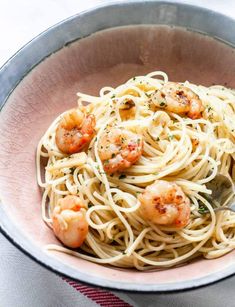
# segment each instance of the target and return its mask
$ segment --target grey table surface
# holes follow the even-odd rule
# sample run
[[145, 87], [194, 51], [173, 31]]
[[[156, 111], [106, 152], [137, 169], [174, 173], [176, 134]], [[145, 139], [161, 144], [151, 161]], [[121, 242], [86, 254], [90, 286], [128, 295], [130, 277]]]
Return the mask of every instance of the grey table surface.
[[[46, 306], [63, 306], [67, 307], [74, 306], [99, 306], [84, 297], [83, 297], [59, 277], [43, 268], [30, 259], [12, 245], [0, 234], [0, 307], [23, 307], [33, 306], [37, 307]], [[50, 26], [78, 12], [98, 4], [110, 2], [106, 0], [21, 0], [0, 0], [0, 66], [14, 53], [27, 42], [35, 36]], [[117, 295], [134, 306], [216, 306], [235, 306], [235, 276], [207, 287], [189, 291], [171, 294], [148, 294], [150, 295], [118, 293]], [[204, 1], [200, 0], [180, 1], [213, 9], [235, 18], [235, 1], [231, 0], [210, 0]]]

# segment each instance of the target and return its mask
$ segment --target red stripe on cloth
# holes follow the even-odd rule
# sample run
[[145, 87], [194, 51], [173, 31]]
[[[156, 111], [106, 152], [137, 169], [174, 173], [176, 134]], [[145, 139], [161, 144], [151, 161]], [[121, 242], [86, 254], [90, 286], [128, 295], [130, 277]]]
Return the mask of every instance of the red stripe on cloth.
[[124, 301], [112, 293], [98, 288], [94, 288], [89, 286], [86, 286], [70, 280], [66, 278], [63, 278], [65, 281], [78, 291], [99, 305], [103, 307], [132, 307], [130, 304]]

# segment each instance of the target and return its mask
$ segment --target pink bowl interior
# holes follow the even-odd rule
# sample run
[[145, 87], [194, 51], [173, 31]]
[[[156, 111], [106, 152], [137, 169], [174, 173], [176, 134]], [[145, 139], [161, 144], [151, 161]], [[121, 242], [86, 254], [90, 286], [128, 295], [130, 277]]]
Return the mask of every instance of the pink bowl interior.
[[[0, 130], [0, 142], [1, 146], [0, 161], [0, 195], [4, 208], [11, 220], [24, 235], [35, 245], [41, 248], [47, 244], [55, 243], [60, 244], [42, 221], [40, 208], [41, 194], [36, 181], [35, 152], [38, 141], [54, 118], [62, 112], [76, 105], [76, 91], [82, 91], [96, 96], [102, 86], [115, 86], [124, 82], [132, 76], [144, 74], [156, 70], [164, 70], [169, 76], [170, 80], [177, 81], [189, 81], [204, 85], [219, 84], [224, 84], [230, 87], [235, 87], [235, 55], [232, 48], [220, 42], [208, 37], [181, 29], [164, 26], [131, 26], [102, 31], [73, 43], [50, 56], [37, 66], [23, 79], [10, 96], [1, 113]], [[76, 270], [95, 276], [102, 276], [111, 281], [145, 284], [171, 283], [183, 281], [191, 281], [220, 271], [235, 263], [235, 251], [217, 260], [207, 260], [201, 259], [180, 267], [161, 271], [144, 273], [131, 270], [120, 270], [99, 265], [56, 252], [51, 252], [52, 257], [56, 257]]]

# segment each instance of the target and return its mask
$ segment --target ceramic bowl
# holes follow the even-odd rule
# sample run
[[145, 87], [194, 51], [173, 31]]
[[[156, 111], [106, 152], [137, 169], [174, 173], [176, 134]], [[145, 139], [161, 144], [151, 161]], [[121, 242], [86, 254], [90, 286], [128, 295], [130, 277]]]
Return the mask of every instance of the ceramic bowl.
[[132, 76], [143, 74], [156, 70], [164, 70], [171, 80], [183, 81], [188, 80], [202, 85], [223, 84], [235, 88], [235, 55], [233, 47], [235, 43], [235, 21], [223, 15], [198, 7], [171, 2], [139, 1], [117, 3], [95, 8], [70, 18], [52, 27], [31, 41], [9, 60], [0, 70], [0, 101], [2, 106], [0, 124], [0, 196], [1, 200], [0, 213], [0, 224], [2, 232], [19, 248], [39, 263], [51, 270], [76, 280], [98, 286], [123, 290], [148, 292], [181, 290], [206, 285], [233, 274], [235, 270], [235, 251], [215, 260], [199, 259], [180, 267], [153, 272], [139, 272], [135, 270], [124, 270], [96, 264], [56, 252], [47, 253], [42, 249], [46, 244], [53, 243], [60, 244], [42, 221], [40, 208], [41, 194], [36, 181], [35, 152], [38, 141], [54, 118], [63, 111], [76, 105], [76, 92], [81, 91], [91, 94], [98, 94], [99, 89], [105, 85], [114, 86], [124, 82]]

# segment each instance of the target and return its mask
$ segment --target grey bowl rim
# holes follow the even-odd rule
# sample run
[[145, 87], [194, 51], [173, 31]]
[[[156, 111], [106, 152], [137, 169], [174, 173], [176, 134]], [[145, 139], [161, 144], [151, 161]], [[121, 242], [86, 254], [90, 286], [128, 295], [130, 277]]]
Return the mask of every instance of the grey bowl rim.
[[[0, 231], [9, 242], [10, 242], [24, 254], [43, 267], [53, 272], [58, 275], [83, 284], [87, 284], [93, 287], [102, 288], [118, 291], [146, 293], [147, 294], [160, 293], [158, 294], [175, 293], [189, 291], [212, 285], [235, 275], [235, 263], [221, 271], [204, 277], [189, 281], [185, 281], [176, 283], [166, 283], [153, 289], [148, 289], [153, 287], [153, 284], [144, 285], [144, 290], [142, 284], [140, 289], [136, 283], [136, 287], [128, 287], [129, 284], [123, 284], [123, 282], [118, 282], [108, 281], [99, 277], [95, 277], [87, 275], [78, 271], [81, 276], [72, 276], [68, 273], [60, 269], [60, 266], [71, 270], [70, 266], [66, 265], [57, 259], [52, 257], [48, 257], [42, 249], [35, 245], [36, 250], [32, 249], [32, 242], [28, 240], [26, 236], [21, 232], [17, 233], [18, 230], [14, 223], [7, 225], [1, 217], [0, 220]], [[124, 1], [111, 1], [107, 3], [100, 4], [82, 11], [69, 17], [64, 19], [49, 27], [34, 37], [13, 54], [0, 68], [0, 77], [3, 75], [5, 67], [11, 64], [15, 57], [26, 51], [30, 46], [30, 45], [38, 40], [43, 36], [57, 28], [65, 23], [69, 22], [87, 14], [101, 10], [108, 7], [113, 7], [121, 5], [126, 6], [141, 3], [151, 3], [181, 6], [189, 7], [196, 10], [200, 10], [234, 22], [235, 19], [231, 17], [213, 10], [196, 5], [182, 2], [166, 0], [165, 1], [149, 0], [126, 0]], [[9, 97], [21, 81], [31, 70], [42, 62], [42, 61], [55, 52], [59, 51], [64, 46], [52, 52], [36, 63], [23, 75], [19, 79], [5, 97], [0, 107], [0, 112], [6, 104]], [[6, 212], [2, 208], [0, 199], [0, 216], [10, 220]], [[192, 31], [202, 34], [209, 35], [195, 29], [189, 29]], [[228, 42], [221, 40], [222, 42], [231, 46], [232, 45]], [[75, 41], [73, 40], [63, 45], [65, 46]], [[85, 277], [81, 280], [78, 278], [85, 275]], [[220, 40], [220, 38], [209, 36], [218, 40]], [[85, 37], [86, 36], [76, 39], [76, 41]], [[14, 234], [16, 234], [16, 239], [14, 238]]]

